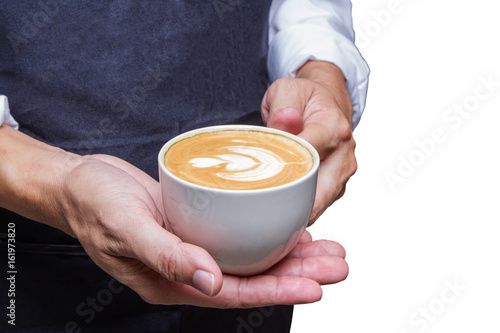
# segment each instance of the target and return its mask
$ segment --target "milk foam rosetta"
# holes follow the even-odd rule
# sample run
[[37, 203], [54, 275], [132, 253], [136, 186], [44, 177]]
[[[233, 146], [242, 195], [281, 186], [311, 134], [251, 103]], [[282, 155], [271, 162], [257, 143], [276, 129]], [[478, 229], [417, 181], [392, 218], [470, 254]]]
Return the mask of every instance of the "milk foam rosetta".
[[243, 190], [273, 187], [291, 182], [303, 176], [312, 168], [313, 158], [310, 152], [304, 147], [295, 141], [281, 135], [256, 131], [231, 130], [203, 133], [180, 141], [171, 146], [165, 155], [164, 163], [168, 170], [178, 177], [192, 183], [204, 186], [215, 188]]

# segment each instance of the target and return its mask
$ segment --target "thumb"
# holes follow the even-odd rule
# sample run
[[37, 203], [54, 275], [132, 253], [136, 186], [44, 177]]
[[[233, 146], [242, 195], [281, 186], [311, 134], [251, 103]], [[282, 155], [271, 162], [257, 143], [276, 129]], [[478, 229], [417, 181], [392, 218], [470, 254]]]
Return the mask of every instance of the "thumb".
[[266, 93], [263, 100], [261, 112], [263, 120], [266, 126], [278, 129], [295, 134], [301, 133], [304, 127], [303, 112], [307, 101], [304, 101], [304, 91], [298, 88], [302, 88], [290, 79], [281, 79], [272, 84]]
[[184, 242], [176, 236], [166, 230], [156, 223], [151, 223], [146, 226], [138, 228], [129, 244], [133, 244], [131, 249], [135, 257], [170, 281], [183, 283], [194, 287], [208, 296], [213, 296], [219, 293], [222, 287], [222, 272], [210, 254], [205, 250], [197, 246]]
[[271, 113], [266, 125], [269, 127], [285, 131], [293, 134], [297, 134], [303, 131], [304, 126], [302, 118], [302, 113], [294, 107], [285, 107]]

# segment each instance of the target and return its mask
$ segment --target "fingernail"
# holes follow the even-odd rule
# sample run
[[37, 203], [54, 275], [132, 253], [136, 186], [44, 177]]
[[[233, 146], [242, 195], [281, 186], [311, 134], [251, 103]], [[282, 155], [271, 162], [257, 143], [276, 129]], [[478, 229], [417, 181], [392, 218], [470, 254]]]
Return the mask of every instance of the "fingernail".
[[193, 282], [196, 288], [200, 291], [209, 296], [212, 296], [213, 294], [215, 278], [213, 274], [206, 271], [200, 270], [198, 270], [194, 273], [193, 278]]

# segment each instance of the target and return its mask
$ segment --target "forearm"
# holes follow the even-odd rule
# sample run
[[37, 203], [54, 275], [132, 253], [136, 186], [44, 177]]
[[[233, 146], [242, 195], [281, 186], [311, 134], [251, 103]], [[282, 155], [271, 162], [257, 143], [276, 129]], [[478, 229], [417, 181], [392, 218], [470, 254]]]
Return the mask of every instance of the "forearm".
[[60, 199], [62, 195], [62, 183], [73, 166], [79, 163], [80, 157], [36, 140], [3, 124], [0, 128], [0, 206], [24, 216], [30, 219], [50, 225], [71, 234], [69, 226], [65, 225], [62, 210], [60, 206]]
[[340, 109], [352, 126], [352, 121], [353, 109], [351, 100], [349, 94], [344, 76], [340, 69], [332, 63], [320, 61], [309, 61], [299, 69], [297, 73], [297, 78], [309, 79], [327, 88], [333, 95]]

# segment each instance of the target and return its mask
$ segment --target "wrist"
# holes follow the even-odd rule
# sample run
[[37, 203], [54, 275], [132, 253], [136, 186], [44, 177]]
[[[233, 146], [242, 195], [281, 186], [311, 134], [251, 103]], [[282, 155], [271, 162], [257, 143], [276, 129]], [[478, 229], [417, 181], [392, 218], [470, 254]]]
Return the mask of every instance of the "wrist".
[[6, 126], [0, 126], [0, 141], [2, 145], [0, 151], [0, 206], [33, 220], [55, 227], [71, 234], [65, 223], [64, 214], [61, 209], [62, 186], [67, 176], [77, 165], [81, 163], [82, 157], [38, 141], [20, 132]]
[[352, 126], [353, 109], [343, 72], [334, 64], [329, 62], [319, 61], [307, 61], [297, 72], [296, 78], [308, 79], [326, 88], [333, 96], [342, 113], [343, 113]]

